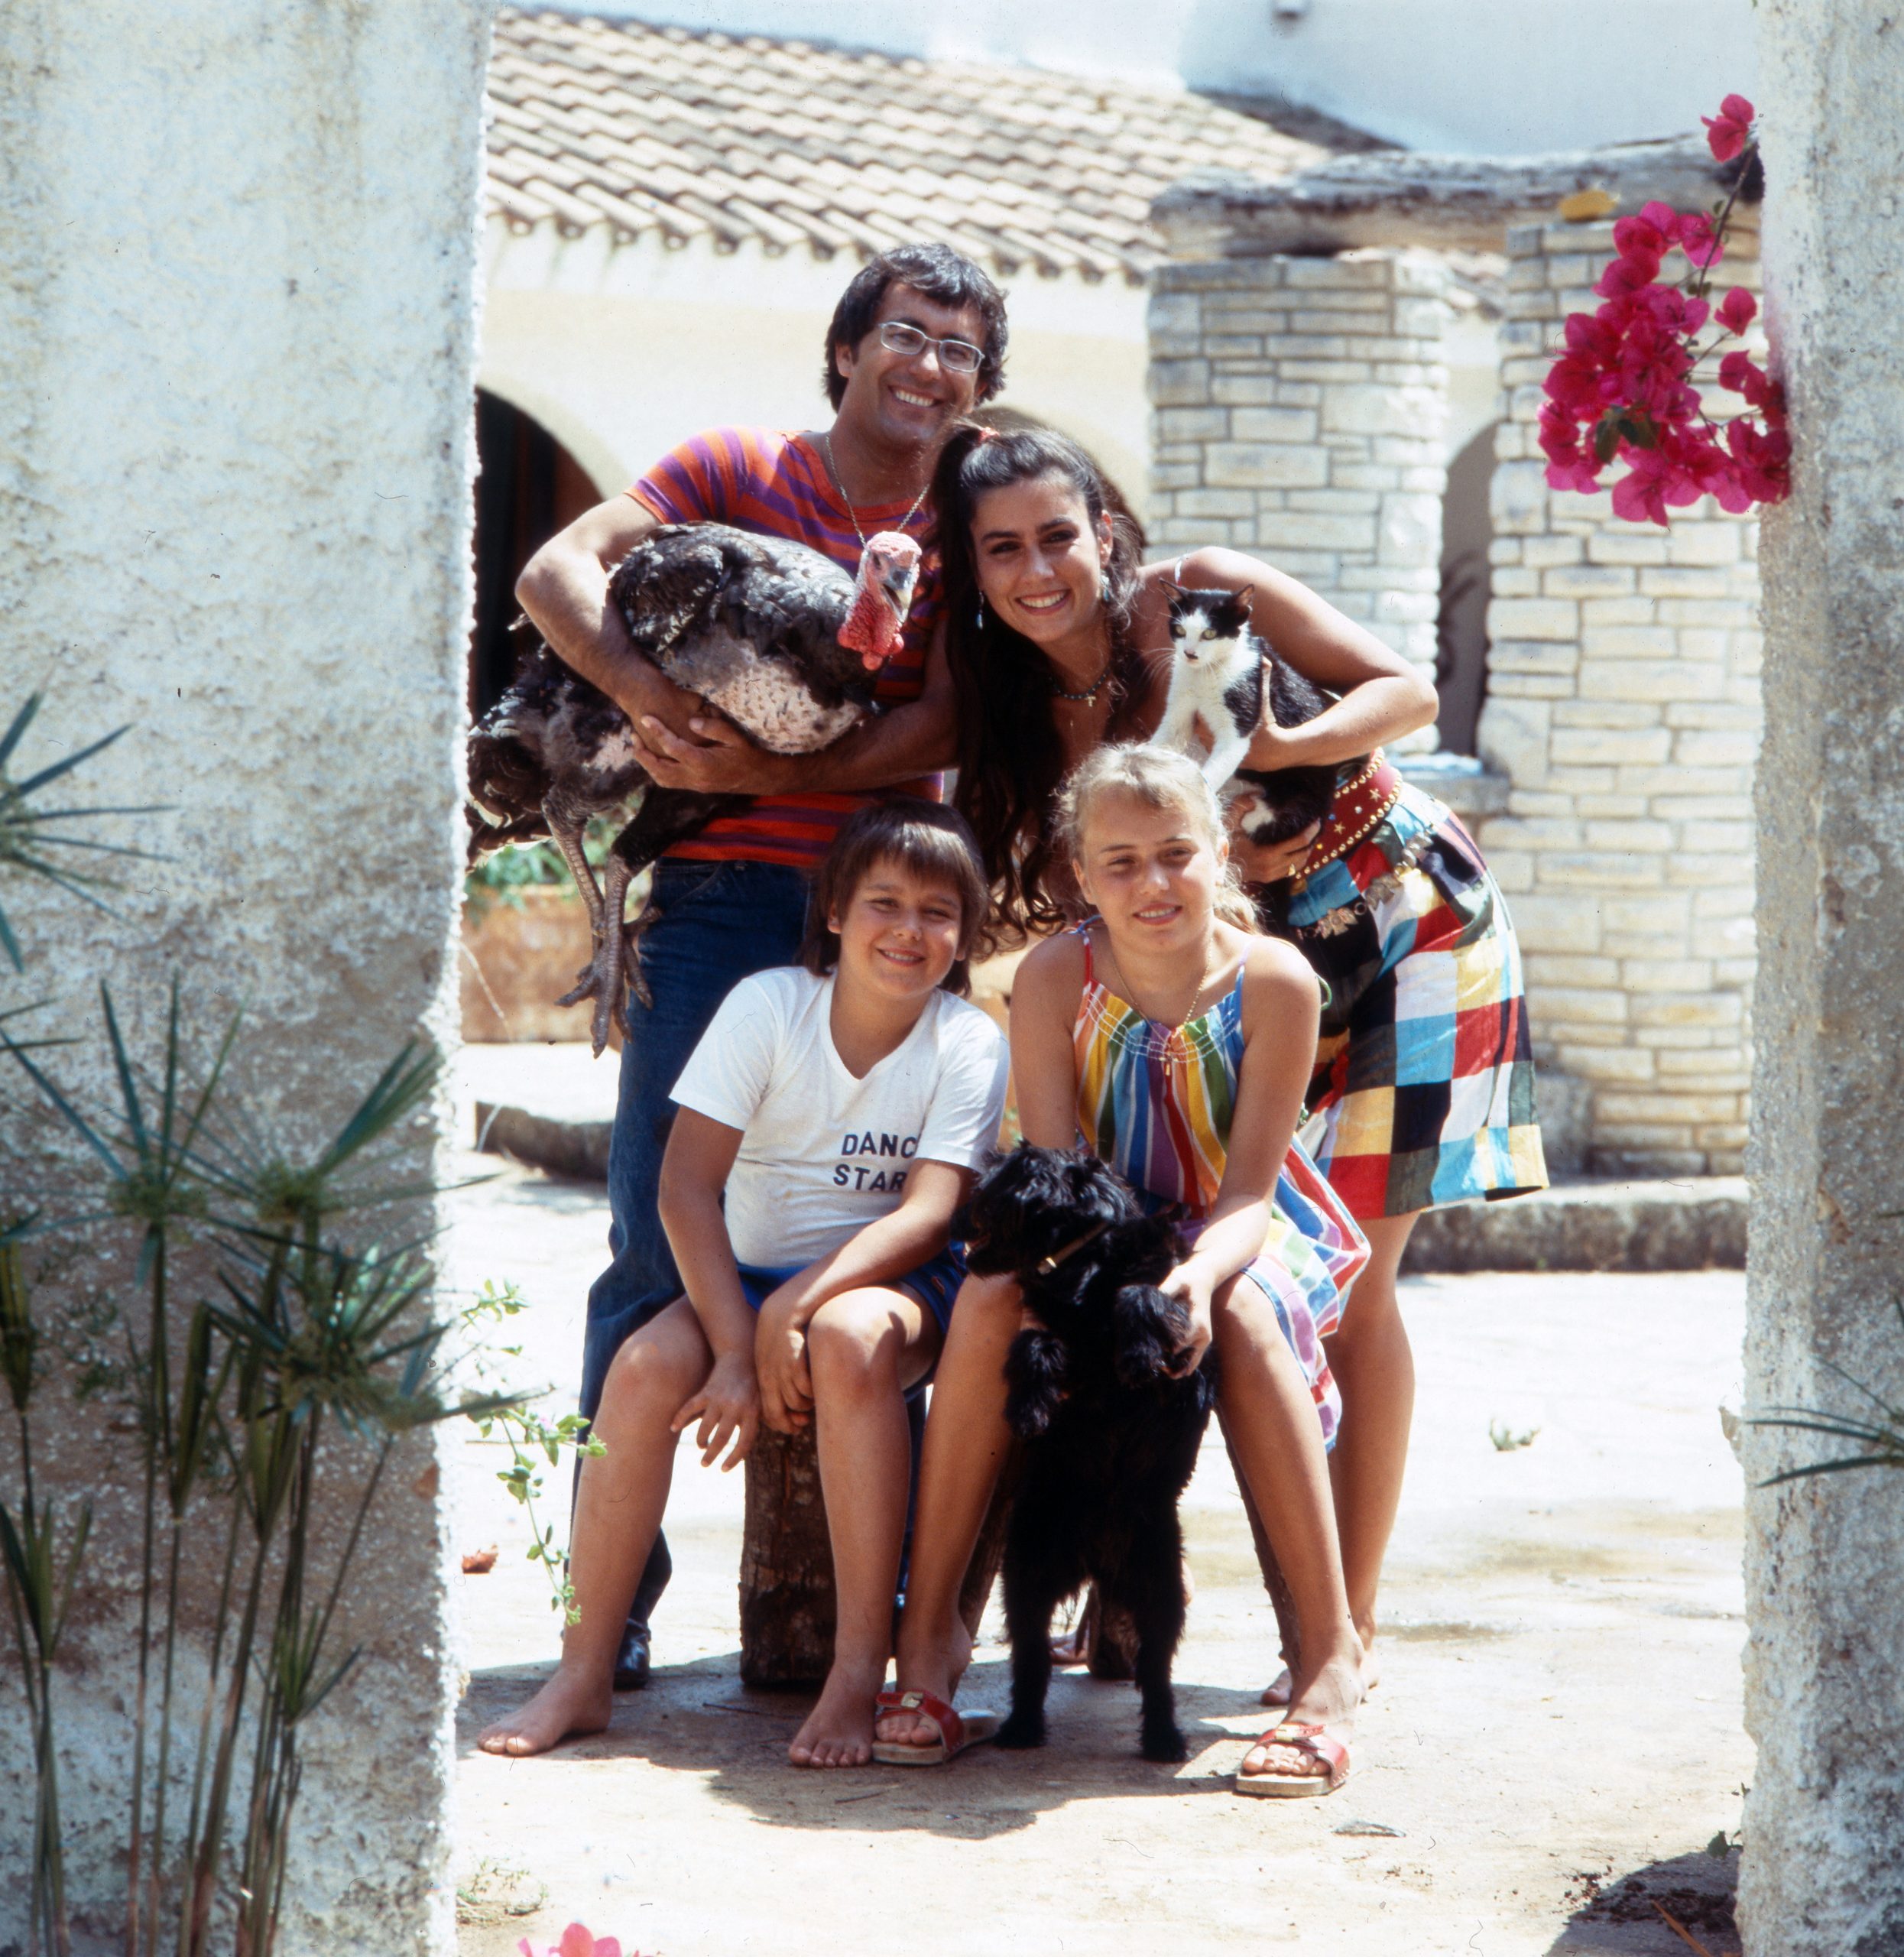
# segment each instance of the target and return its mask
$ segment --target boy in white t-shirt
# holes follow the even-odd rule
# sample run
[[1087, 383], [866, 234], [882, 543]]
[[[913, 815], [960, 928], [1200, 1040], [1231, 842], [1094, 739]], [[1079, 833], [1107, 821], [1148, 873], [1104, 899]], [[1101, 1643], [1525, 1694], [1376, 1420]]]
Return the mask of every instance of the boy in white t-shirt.
[[629, 1602], [663, 1516], [679, 1433], [695, 1423], [704, 1465], [743, 1460], [762, 1420], [783, 1432], [814, 1422], [839, 1605], [833, 1664], [819, 1702], [788, 1750], [794, 1764], [850, 1767], [871, 1759], [873, 1699], [884, 1678], [907, 1502], [910, 1440], [903, 1397], [936, 1361], [963, 1268], [949, 1243], [951, 1220], [998, 1134], [1008, 1063], [1004, 1039], [988, 1017], [956, 996], [988, 909], [987, 884], [971, 831], [944, 806], [904, 797], [862, 809], [843, 828], [819, 875], [803, 967], [771, 969], [744, 980], [729, 993], [680, 1076], [661, 1180], [660, 1214], [686, 1293], [624, 1341], [612, 1363], [592, 1430], [607, 1451], [582, 1465], [569, 1559], [577, 1611], [556, 1674], [524, 1707], [482, 1735], [486, 1751], [525, 1755], [608, 1725], [615, 1652]]

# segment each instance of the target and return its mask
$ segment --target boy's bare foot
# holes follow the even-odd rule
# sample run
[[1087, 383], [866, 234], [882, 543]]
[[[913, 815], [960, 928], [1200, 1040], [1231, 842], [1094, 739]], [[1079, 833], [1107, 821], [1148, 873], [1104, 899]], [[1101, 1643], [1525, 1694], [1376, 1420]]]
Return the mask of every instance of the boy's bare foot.
[[609, 1676], [584, 1675], [579, 1668], [563, 1664], [531, 1699], [512, 1715], [483, 1731], [478, 1743], [482, 1750], [507, 1756], [526, 1756], [546, 1752], [567, 1738], [602, 1731], [608, 1727], [613, 1705]]
[[[973, 1641], [962, 1618], [955, 1613], [949, 1640], [927, 1647], [904, 1648], [897, 1669], [897, 1687], [901, 1690], [922, 1690], [952, 1704], [958, 1682], [970, 1663]], [[875, 1721], [875, 1735], [880, 1741], [923, 1748], [941, 1745], [943, 1738], [936, 1723], [918, 1713], [891, 1713]]]
[[[1352, 1729], [1353, 1715], [1364, 1693], [1354, 1653], [1348, 1651], [1326, 1663], [1289, 1709], [1288, 1722], [1326, 1726], [1331, 1737], [1345, 1744]], [[1245, 1778], [1263, 1774], [1295, 1779], [1327, 1774], [1328, 1764], [1310, 1752], [1286, 1744], [1270, 1744], [1260, 1741], [1246, 1754], [1240, 1769]]]
[[883, 1657], [876, 1666], [854, 1666], [836, 1660], [828, 1674], [819, 1701], [788, 1747], [788, 1758], [794, 1766], [813, 1767], [859, 1767], [871, 1760], [874, 1699], [884, 1682], [885, 1667]]

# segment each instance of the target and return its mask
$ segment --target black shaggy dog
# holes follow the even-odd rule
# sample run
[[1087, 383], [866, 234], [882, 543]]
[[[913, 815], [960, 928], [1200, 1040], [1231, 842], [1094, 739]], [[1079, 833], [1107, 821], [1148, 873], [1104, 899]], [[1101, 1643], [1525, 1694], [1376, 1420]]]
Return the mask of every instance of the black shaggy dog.
[[1185, 1619], [1178, 1501], [1191, 1475], [1215, 1397], [1213, 1358], [1185, 1377], [1172, 1370], [1189, 1323], [1184, 1306], [1155, 1287], [1178, 1260], [1171, 1223], [1143, 1215], [1130, 1189], [1102, 1163], [1084, 1154], [1023, 1145], [991, 1170], [974, 1191], [966, 1216], [967, 1261], [976, 1274], [1017, 1276], [1038, 1325], [1019, 1333], [1007, 1358], [1007, 1423], [1028, 1446], [1004, 1553], [1004, 1602], [1013, 1655], [1012, 1712], [996, 1737], [998, 1745], [1028, 1748], [1043, 1743], [1053, 1612], [1060, 1600], [1095, 1580], [1108, 1604], [1128, 1610], [1137, 1635], [1135, 1675], [1142, 1696], [1142, 1754], [1151, 1761], [1182, 1761], [1187, 1749], [1176, 1718], [1170, 1673]]

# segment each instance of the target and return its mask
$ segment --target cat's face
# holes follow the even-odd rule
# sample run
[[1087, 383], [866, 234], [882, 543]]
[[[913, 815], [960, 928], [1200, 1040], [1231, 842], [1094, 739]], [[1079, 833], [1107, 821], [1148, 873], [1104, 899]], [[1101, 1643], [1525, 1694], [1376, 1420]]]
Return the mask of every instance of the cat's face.
[[1196, 589], [1174, 586], [1169, 587], [1169, 628], [1174, 653], [1193, 665], [1229, 652], [1250, 628], [1250, 593], [1219, 589]]

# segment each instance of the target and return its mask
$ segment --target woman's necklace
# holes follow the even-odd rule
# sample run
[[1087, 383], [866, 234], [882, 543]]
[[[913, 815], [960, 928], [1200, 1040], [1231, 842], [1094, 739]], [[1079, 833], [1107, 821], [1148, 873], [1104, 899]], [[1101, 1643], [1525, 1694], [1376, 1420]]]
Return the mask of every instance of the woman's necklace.
[[1066, 691], [1058, 684], [1056, 675], [1052, 676], [1049, 681], [1051, 693], [1055, 699], [1095, 706], [1100, 694], [1109, 680], [1112, 661], [1108, 654], [1104, 664], [1097, 677], [1085, 690], [1077, 692]]
[[[1173, 1021], [1159, 1021], [1153, 1023], [1169, 1025], [1176, 1030], [1191, 1023], [1196, 1016], [1196, 1009], [1210, 982], [1209, 948], [1207, 945], [1199, 978], [1182, 1017]], [[1127, 982], [1124, 978], [1106, 927], [1105, 946], [1113, 976], [1122, 996], [1141, 1012], [1142, 1009]]]
[[[841, 499], [864, 550], [868, 544], [867, 536], [860, 524], [855, 511], [846, 492], [834, 457], [829, 431], [822, 431], [819, 437], [829, 477]], [[919, 511], [930, 488], [930, 477], [894, 528], [902, 532]]]

